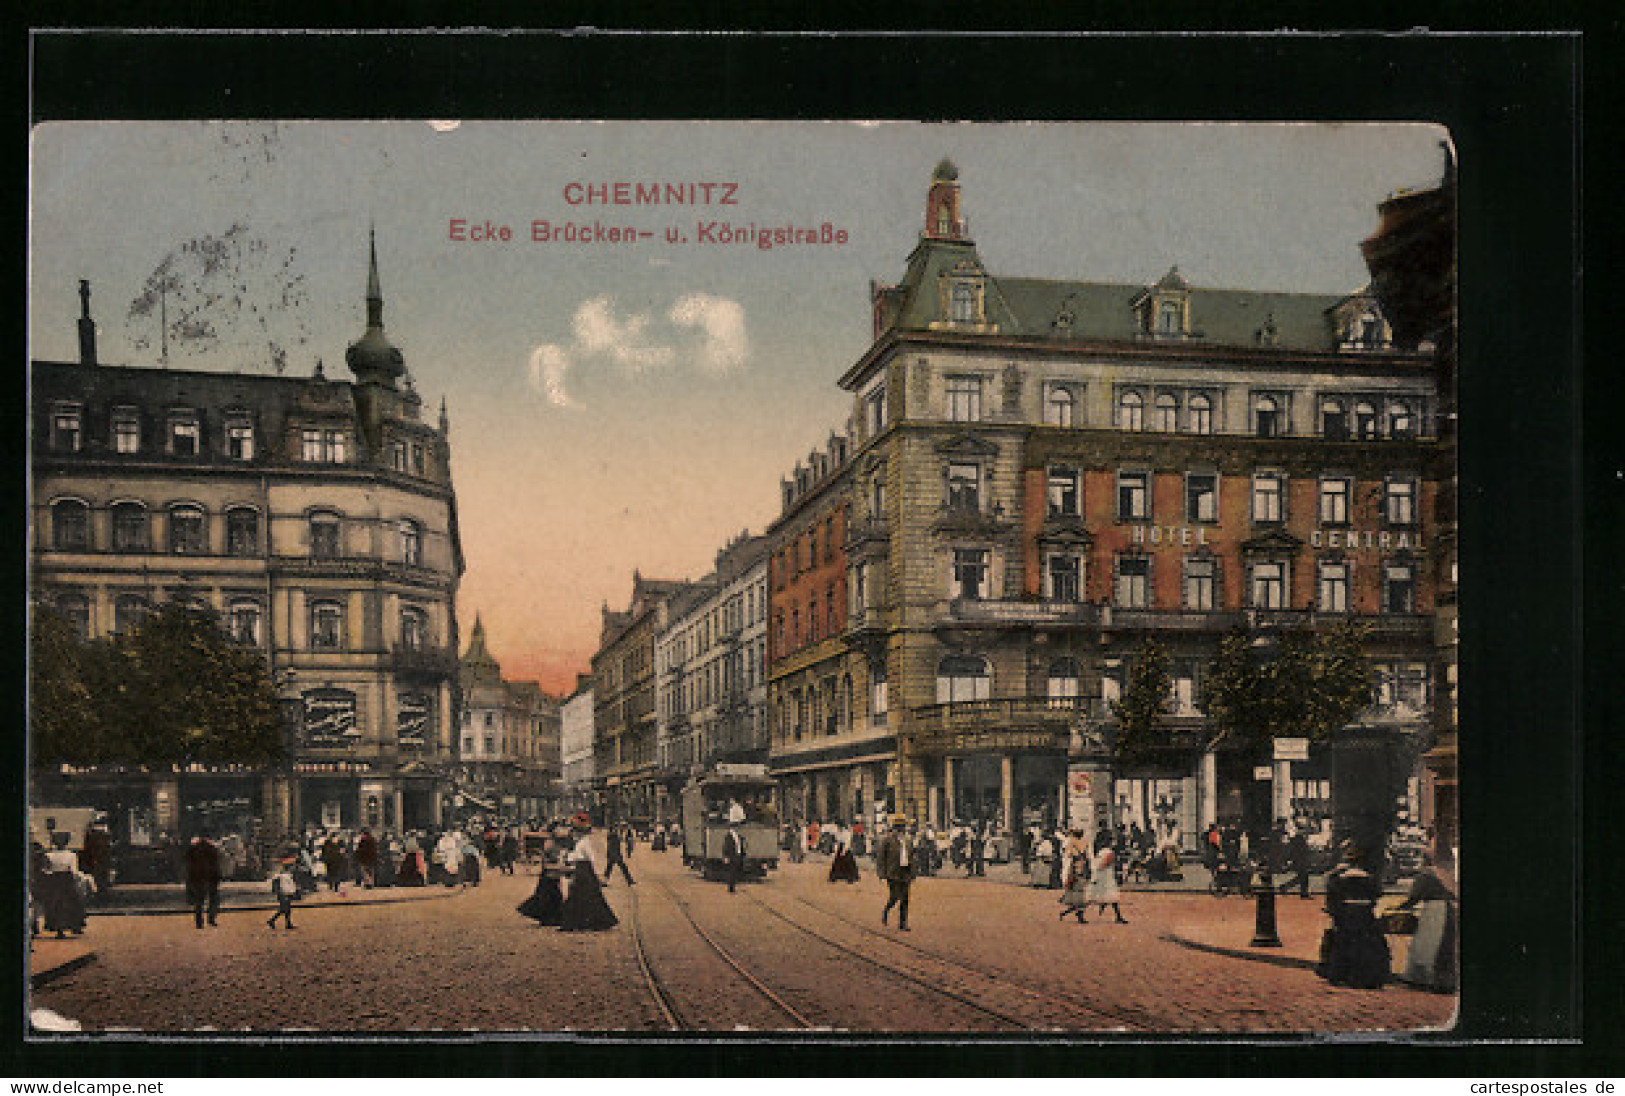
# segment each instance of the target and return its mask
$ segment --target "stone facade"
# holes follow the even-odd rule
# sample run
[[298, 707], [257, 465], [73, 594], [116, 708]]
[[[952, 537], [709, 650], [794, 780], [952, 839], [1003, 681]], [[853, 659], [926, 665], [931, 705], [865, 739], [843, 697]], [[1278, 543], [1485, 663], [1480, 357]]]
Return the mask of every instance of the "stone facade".
[[533, 682], [504, 681], [499, 663], [489, 651], [482, 622], [476, 618], [468, 649], [459, 662], [461, 712], [458, 751], [458, 787], [467, 808], [501, 814], [510, 818], [549, 818], [556, 813], [560, 796], [560, 750], [559, 703]]

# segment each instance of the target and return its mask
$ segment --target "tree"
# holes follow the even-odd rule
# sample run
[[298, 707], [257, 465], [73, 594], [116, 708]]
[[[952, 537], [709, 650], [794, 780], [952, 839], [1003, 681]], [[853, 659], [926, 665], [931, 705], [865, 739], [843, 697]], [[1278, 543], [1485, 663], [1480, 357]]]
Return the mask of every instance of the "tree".
[[1263, 638], [1240, 629], [1226, 635], [1201, 689], [1198, 701], [1214, 732], [1209, 748], [1228, 742], [1266, 749], [1277, 737], [1303, 737], [1322, 742], [1353, 720], [1373, 702], [1375, 673], [1363, 657], [1364, 628], [1351, 621], [1327, 630], [1286, 632]]
[[1112, 702], [1111, 709], [1116, 725], [1116, 735], [1113, 745], [1114, 759], [1121, 764], [1136, 764], [1147, 760], [1156, 746], [1166, 742], [1166, 728], [1162, 721], [1170, 706], [1172, 683], [1171, 660], [1165, 649], [1154, 639], [1146, 638], [1133, 659], [1129, 676], [1120, 699]]
[[42, 763], [155, 765], [275, 763], [283, 754], [282, 719], [266, 662], [257, 651], [234, 644], [213, 614], [170, 602], [153, 613], [129, 633], [106, 640], [81, 641], [66, 622], [49, 611], [35, 614], [31, 716], [35, 760]]

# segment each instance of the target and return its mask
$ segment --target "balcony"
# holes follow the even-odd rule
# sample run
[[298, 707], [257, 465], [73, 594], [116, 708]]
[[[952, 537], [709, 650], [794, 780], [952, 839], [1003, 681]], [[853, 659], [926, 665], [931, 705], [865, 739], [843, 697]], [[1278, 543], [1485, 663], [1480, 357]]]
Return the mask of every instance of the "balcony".
[[882, 545], [889, 541], [890, 531], [889, 523], [883, 518], [870, 517], [856, 520], [847, 527], [846, 536], [846, 547], [849, 552], [870, 545]]
[[1168, 610], [1126, 608], [1107, 605], [1101, 607], [1101, 627], [1129, 630], [1196, 632], [1222, 632], [1238, 626], [1242, 623], [1242, 614], [1234, 611]]
[[990, 536], [1005, 532], [1012, 528], [1012, 522], [1007, 520], [1002, 505], [995, 505], [991, 512], [984, 512], [979, 506], [960, 504], [944, 505], [931, 526], [931, 532]]
[[928, 752], [985, 748], [1067, 750], [1073, 733], [1090, 714], [1087, 699], [1074, 697], [1029, 697], [961, 701], [922, 707], [909, 712], [908, 727], [918, 749]]
[[944, 623], [998, 626], [1055, 625], [1077, 625], [1094, 626], [1101, 623], [1102, 610], [1099, 606], [1078, 602], [1031, 600], [990, 600], [961, 598], [950, 602]]
[[442, 647], [420, 647], [416, 648], [396, 647], [390, 650], [390, 668], [397, 675], [424, 677], [447, 677], [456, 673], [458, 663], [454, 651]]

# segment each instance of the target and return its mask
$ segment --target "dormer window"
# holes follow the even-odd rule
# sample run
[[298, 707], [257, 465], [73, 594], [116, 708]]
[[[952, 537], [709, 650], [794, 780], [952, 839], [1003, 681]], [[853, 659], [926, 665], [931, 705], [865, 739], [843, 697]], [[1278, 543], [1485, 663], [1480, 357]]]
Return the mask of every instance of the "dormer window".
[[390, 445], [390, 457], [391, 467], [393, 471], [404, 473], [408, 471], [408, 450], [407, 443], [398, 440]]
[[1180, 334], [1182, 330], [1182, 309], [1179, 302], [1172, 300], [1165, 300], [1158, 303], [1156, 313], [1156, 334], [1163, 336], [1174, 336]]
[[957, 323], [972, 323], [977, 321], [978, 315], [976, 286], [967, 281], [955, 281], [951, 291], [951, 319]]
[[168, 446], [170, 455], [187, 457], [199, 455], [200, 448], [201, 429], [197, 414], [189, 409], [178, 409], [171, 412], [169, 417]]
[[253, 425], [250, 416], [244, 412], [235, 412], [228, 415], [226, 425], [227, 455], [236, 460], [252, 460], [255, 453], [255, 443]]
[[319, 427], [305, 427], [302, 432], [302, 459], [307, 462], [324, 463], [346, 463], [348, 454], [348, 436], [343, 430]]
[[141, 431], [139, 412], [135, 407], [121, 406], [113, 409], [111, 415], [111, 432], [113, 449], [117, 454], [133, 454], [139, 452]]

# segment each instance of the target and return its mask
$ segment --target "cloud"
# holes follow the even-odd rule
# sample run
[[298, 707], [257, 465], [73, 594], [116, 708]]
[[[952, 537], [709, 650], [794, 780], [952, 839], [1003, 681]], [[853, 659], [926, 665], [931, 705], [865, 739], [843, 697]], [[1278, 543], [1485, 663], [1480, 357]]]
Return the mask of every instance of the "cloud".
[[715, 374], [729, 373], [743, 366], [748, 354], [749, 346], [743, 307], [736, 301], [701, 293], [691, 293], [678, 300], [669, 313], [670, 322], [683, 327], [698, 327], [705, 336], [697, 361], [703, 371]]
[[621, 321], [615, 316], [612, 301], [606, 294], [583, 302], [577, 309], [573, 324], [577, 347], [586, 354], [603, 354], [634, 373], [671, 364], [675, 357], [673, 347], [647, 343], [644, 334], [651, 318], [646, 314], [634, 314]]
[[550, 403], [557, 407], [568, 408], [581, 406], [569, 395], [565, 387], [565, 377], [572, 363], [569, 356], [563, 348], [552, 344], [537, 346], [531, 353], [529, 361], [529, 377], [531, 386], [544, 394]]

